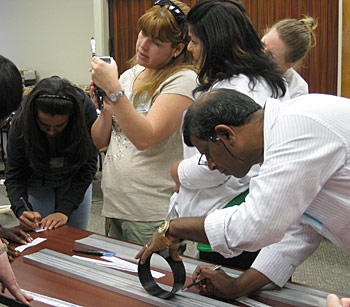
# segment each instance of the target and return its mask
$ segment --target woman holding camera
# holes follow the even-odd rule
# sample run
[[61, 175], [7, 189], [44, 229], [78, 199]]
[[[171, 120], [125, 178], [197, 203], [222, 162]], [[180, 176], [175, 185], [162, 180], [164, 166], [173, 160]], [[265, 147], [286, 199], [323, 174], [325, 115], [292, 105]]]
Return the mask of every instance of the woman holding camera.
[[193, 101], [192, 91], [196, 86], [197, 76], [191, 63], [191, 58], [186, 49], [187, 39], [185, 25], [185, 16], [190, 8], [179, 1], [160, 0], [139, 19], [138, 24], [139, 33], [136, 44], [136, 54], [133, 59], [133, 66], [118, 78], [117, 65], [113, 59], [110, 65], [95, 57], [92, 62], [92, 81], [107, 93], [104, 99], [104, 106], [92, 129], [92, 137], [97, 148], [108, 147], [104, 162], [102, 174], [102, 188], [104, 199], [102, 214], [106, 217], [106, 234], [117, 238], [142, 244], [146, 243], [167, 214], [169, 199], [172, 193], [172, 180], [170, 174], [170, 168], [173, 163], [182, 157], [182, 141], [180, 129], [183, 113]]

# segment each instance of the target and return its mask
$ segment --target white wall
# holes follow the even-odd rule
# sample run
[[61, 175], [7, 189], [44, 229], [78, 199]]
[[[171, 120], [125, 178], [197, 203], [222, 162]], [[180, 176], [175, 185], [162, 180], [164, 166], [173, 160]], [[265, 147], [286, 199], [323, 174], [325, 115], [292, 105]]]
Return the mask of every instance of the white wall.
[[37, 70], [40, 78], [56, 75], [66, 78], [72, 82], [80, 84], [88, 84], [90, 80], [89, 70], [91, 57], [90, 39], [93, 35], [96, 40], [97, 55], [108, 55], [108, 13], [107, 0], [0, 0], [0, 53], [13, 61], [19, 69]]

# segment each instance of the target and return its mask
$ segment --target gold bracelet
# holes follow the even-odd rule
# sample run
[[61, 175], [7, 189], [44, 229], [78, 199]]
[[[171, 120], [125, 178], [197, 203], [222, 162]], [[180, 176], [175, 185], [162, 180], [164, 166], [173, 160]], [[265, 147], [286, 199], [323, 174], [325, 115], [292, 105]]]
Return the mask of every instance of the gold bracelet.
[[1, 255], [6, 252], [8, 251], [8, 249], [6, 243], [3, 243], [3, 245], [0, 249], [0, 255]]

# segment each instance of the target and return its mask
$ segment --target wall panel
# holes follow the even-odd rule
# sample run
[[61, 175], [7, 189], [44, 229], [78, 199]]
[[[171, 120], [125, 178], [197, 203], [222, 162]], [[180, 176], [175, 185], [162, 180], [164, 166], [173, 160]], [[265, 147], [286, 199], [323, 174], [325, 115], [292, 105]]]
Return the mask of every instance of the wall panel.
[[349, 54], [350, 48], [350, 1], [343, 1], [343, 24], [342, 29], [343, 33], [342, 38], [342, 81], [341, 85], [342, 89], [342, 96], [350, 98], [350, 58]]
[[259, 34], [262, 35], [266, 26], [270, 26], [278, 20], [286, 18], [294, 18], [299, 19], [308, 15], [314, 17], [318, 23], [318, 27], [315, 32], [316, 36], [316, 45], [305, 59], [302, 66], [298, 70], [303, 77], [309, 84], [309, 88], [310, 92], [318, 92], [332, 94], [336, 94], [337, 90], [337, 68], [338, 38], [338, 1], [332, 0], [242, 0], [251, 19]]
[[[318, 27], [316, 31], [316, 39], [317, 43], [298, 70], [309, 84], [310, 92], [318, 92], [332, 94], [336, 94], [337, 88], [337, 64], [338, 42], [338, 1], [334, 0], [241, 0], [245, 7], [259, 35], [263, 34], [264, 29], [279, 20], [285, 18], [295, 18], [299, 19], [309, 15], [317, 19], [318, 23]], [[118, 61], [120, 73], [127, 68], [127, 61], [135, 54], [135, 44], [137, 36], [136, 26], [138, 18], [149, 8], [153, 5], [154, 1], [146, 0], [110, 0], [110, 6], [113, 11], [114, 21], [114, 36], [112, 46], [112, 54]], [[198, 1], [194, 0], [183, 0], [190, 6], [192, 6]]]

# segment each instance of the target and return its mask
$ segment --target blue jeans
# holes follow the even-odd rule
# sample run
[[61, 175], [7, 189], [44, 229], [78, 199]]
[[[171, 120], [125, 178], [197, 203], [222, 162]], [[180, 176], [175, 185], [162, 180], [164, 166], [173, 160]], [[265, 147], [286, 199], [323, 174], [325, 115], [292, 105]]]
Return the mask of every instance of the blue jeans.
[[[40, 180], [31, 180], [28, 184], [28, 199], [34, 210], [40, 213], [43, 218], [50, 214], [54, 213], [55, 209], [55, 201], [58, 195], [66, 193], [69, 188], [71, 183], [70, 179], [66, 180], [46, 180], [44, 183]], [[91, 183], [87, 190], [86, 190], [84, 198], [77, 209], [72, 212], [68, 219], [67, 225], [70, 226], [82, 229], [87, 230], [91, 208], [92, 196], [92, 185]]]

